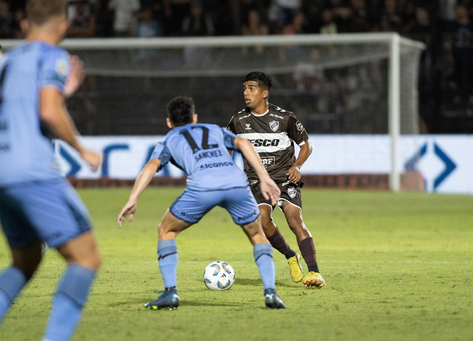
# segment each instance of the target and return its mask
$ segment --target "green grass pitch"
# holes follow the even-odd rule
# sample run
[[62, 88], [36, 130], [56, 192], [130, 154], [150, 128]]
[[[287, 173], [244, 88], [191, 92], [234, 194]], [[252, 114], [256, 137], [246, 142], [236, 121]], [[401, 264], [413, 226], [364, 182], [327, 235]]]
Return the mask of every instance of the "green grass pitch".
[[[328, 285], [320, 290], [306, 288], [301, 284], [291, 282], [284, 257], [275, 251], [277, 291], [289, 309], [276, 311], [265, 309], [262, 286], [252, 255], [252, 246], [224, 209], [216, 208], [199, 223], [181, 234], [177, 240], [179, 254], [178, 283], [181, 305], [176, 311], [149, 311], [142, 304], [158, 296], [153, 291], [163, 289], [156, 256], [157, 226], [166, 209], [181, 192], [182, 188], [149, 188], [143, 193], [134, 221], [119, 229], [115, 220], [129, 193], [130, 189], [86, 189], [79, 192], [93, 216], [96, 234], [103, 258], [103, 265], [73, 340], [180, 340], [408, 340], [473, 340], [473, 196], [440, 195], [420, 193], [406, 193], [396, 194], [385, 192], [303, 190], [303, 216], [314, 238], [321, 271]], [[53, 250], [49, 250], [36, 277], [19, 298], [0, 325], [0, 341], [40, 340], [47, 320], [52, 292], [65, 265]], [[202, 281], [203, 270], [208, 263], [218, 259], [228, 261], [236, 271], [236, 282], [231, 290], [223, 292], [208, 291]], [[294, 236], [287, 227], [282, 214], [277, 209], [273, 216], [290, 245], [298, 251]], [[0, 268], [9, 265], [9, 256], [3, 235], [0, 239]]]

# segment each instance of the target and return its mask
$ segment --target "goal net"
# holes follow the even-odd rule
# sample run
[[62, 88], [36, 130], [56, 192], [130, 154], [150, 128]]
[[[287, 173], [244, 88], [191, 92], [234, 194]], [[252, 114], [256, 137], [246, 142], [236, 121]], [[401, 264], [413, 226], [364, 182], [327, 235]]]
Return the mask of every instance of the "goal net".
[[274, 85], [269, 101], [288, 110], [294, 111], [311, 134], [389, 134], [390, 86], [396, 86], [391, 77], [396, 77], [399, 83], [398, 89], [391, 89], [399, 99], [399, 112], [400, 134], [418, 134], [417, 69], [422, 45], [403, 38], [398, 40], [400, 67], [398, 73], [390, 76], [390, 65], [392, 50], [392, 34], [324, 35], [250, 37], [147, 39], [68, 40], [63, 45], [83, 59], [88, 76], [84, 86], [69, 106], [83, 135], [153, 135], [166, 133], [167, 129], [162, 123], [165, 116], [165, 103], [178, 94], [193, 96], [202, 120], [224, 126], [230, 117], [244, 106], [241, 80], [246, 73], [257, 70], [262, 71], [272, 76]]
[[84, 84], [74, 97], [68, 100], [68, 107], [82, 135], [158, 135], [167, 133], [165, 106], [170, 99], [178, 95], [193, 96], [200, 121], [226, 126], [232, 115], [244, 108], [242, 78], [250, 71], [262, 71], [273, 77], [273, 86], [269, 101], [280, 107], [294, 112], [310, 134], [389, 134], [394, 142], [391, 149], [392, 173], [392, 188], [396, 190], [399, 168], [396, 164], [397, 138], [398, 134], [418, 134], [417, 71], [422, 44], [390, 33], [377, 34], [319, 35], [186, 38], [104, 39], [68, 39], [62, 44], [73, 54], [77, 54], [84, 62], [88, 75]]

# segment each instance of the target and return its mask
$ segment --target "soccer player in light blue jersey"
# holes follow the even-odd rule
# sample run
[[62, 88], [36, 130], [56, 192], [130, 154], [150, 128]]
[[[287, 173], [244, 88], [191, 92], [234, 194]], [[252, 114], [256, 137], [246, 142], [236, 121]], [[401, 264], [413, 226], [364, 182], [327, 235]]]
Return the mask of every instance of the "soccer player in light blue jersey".
[[57, 250], [67, 263], [67, 268], [59, 283], [53, 300], [51, 312], [44, 336], [44, 341], [62, 341], [69, 340], [76, 327], [101, 260], [92, 231], [88, 212], [80, 199], [66, 180], [61, 177], [56, 166], [53, 146], [48, 136], [52, 135], [69, 143], [94, 170], [100, 166], [100, 155], [84, 148], [78, 139], [78, 134], [64, 104], [64, 98], [73, 94], [83, 80], [82, 63], [76, 58], [71, 58], [65, 50], [57, 46], [67, 31], [67, 0], [28, 0], [26, 7], [27, 20], [21, 23], [27, 35], [26, 42], [14, 48], [0, 59], [0, 222], [12, 253], [13, 263], [0, 274], [0, 321], [4, 316], [15, 299], [34, 274], [42, 258], [42, 242]]
[[188, 97], [176, 97], [167, 106], [167, 126], [173, 130], [168, 133], [163, 141], [158, 143], [150, 160], [142, 170], [136, 181], [128, 201], [118, 216], [118, 223], [120, 228], [128, 215], [130, 223], [136, 210], [138, 199], [157, 171], [170, 161], [188, 174], [187, 187], [181, 196], [177, 198], [166, 213], [158, 229], [158, 260], [165, 287], [164, 293], [155, 300], [144, 305], [150, 309], [175, 308], [179, 307], [179, 298], [176, 288], [177, 284], [176, 273], [178, 258], [175, 238], [181, 232], [198, 221], [215, 206], [223, 207], [230, 213], [235, 223], [241, 226], [253, 245], [254, 256], [263, 282], [266, 306], [275, 309], [285, 308], [284, 304], [275, 292], [275, 273], [272, 249], [262, 230], [257, 204], [248, 186], [247, 178], [243, 171], [234, 164], [227, 148], [240, 151], [254, 168], [261, 184], [261, 190], [266, 199], [276, 203], [280, 193], [279, 189], [269, 176], [250, 142], [224, 129], [212, 124], [198, 124], [193, 99]]

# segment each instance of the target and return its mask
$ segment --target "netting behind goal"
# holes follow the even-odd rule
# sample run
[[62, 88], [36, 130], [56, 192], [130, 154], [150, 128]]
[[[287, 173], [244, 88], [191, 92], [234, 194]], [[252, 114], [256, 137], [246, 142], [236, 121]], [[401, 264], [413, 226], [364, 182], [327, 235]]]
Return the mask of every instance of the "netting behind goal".
[[[84, 61], [88, 76], [84, 85], [73, 99], [69, 100], [68, 107], [82, 135], [146, 135], [165, 134], [168, 130], [165, 124], [165, 105], [172, 98], [178, 95], [193, 96], [201, 121], [225, 126], [233, 114], [244, 108], [242, 78], [250, 71], [262, 71], [272, 76], [274, 85], [270, 95], [270, 102], [295, 113], [305, 126], [310, 134], [388, 134], [389, 88], [389, 67], [390, 45], [386, 35], [368, 35], [360, 35], [324, 37], [319, 36], [289, 37], [223, 38], [118, 40], [100, 40], [66, 41], [65, 46]], [[417, 69], [421, 48], [415, 44], [400, 44], [400, 76], [401, 134], [418, 134], [417, 81]]]

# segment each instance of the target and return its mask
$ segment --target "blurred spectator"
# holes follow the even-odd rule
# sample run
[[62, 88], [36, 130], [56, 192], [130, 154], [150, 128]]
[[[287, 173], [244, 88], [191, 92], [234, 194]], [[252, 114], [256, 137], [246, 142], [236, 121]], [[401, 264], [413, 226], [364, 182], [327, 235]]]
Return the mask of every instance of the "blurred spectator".
[[190, 11], [190, 0], [163, 0], [163, 12], [162, 21], [164, 29], [165, 36], [178, 36], [182, 34], [182, 27], [184, 19], [189, 15]]
[[369, 32], [371, 29], [371, 15], [368, 10], [365, 0], [351, 0], [352, 16], [352, 20], [351, 25], [350, 32]]
[[452, 82], [450, 84], [451, 87], [458, 91], [459, 96], [455, 98], [455, 102], [464, 102], [471, 96], [473, 77], [473, 23], [469, 17], [466, 4], [462, 3], [455, 5], [456, 20], [452, 22], [450, 31], [452, 36], [449, 46], [450, 57], [453, 64]]
[[301, 8], [302, 2], [301, 0], [273, 0], [269, 9], [269, 17], [271, 21], [276, 23], [277, 27], [277, 34], [285, 25], [292, 24], [294, 18]]
[[456, 17], [454, 8], [457, 1], [458, 0], [439, 0], [439, 9], [438, 14], [441, 19], [445, 21], [451, 21], [455, 20]]
[[238, 34], [239, 30], [235, 30], [235, 15], [234, 8], [239, 5], [234, 3], [239, 1], [227, 0], [202, 0], [204, 11], [206, 13], [209, 15], [214, 25], [215, 35], [227, 35]]
[[333, 11], [335, 15], [335, 20], [337, 24], [337, 27], [338, 33], [346, 33], [350, 32], [351, 28], [352, 16], [352, 9], [348, 6], [344, 5], [336, 8]]
[[12, 13], [10, 11], [10, 5], [7, 1], [1, 0], [0, 3], [0, 37], [6, 39], [14, 38], [14, 31], [15, 27], [14, 20]]
[[400, 32], [403, 23], [402, 18], [399, 12], [398, 5], [396, 0], [384, 0], [384, 13], [382, 14], [380, 23], [382, 31], [395, 32]]
[[214, 26], [212, 20], [208, 14], [203, 11], [202, 5], [200, 1], [193, 1], [191, 5], [191, 10], [190, 15], [185, 18], [183, 22], [182, 30], [183, 36], [210, 36], [214, 34]]
[[[211, 19], [204, 11], [200, 1], [193, 1], [191, 4], [191, 14], [183, 20], [182, 35], [189, 36], [211, 36], [214, 32], [214, 27]], [[211, 62], [211, 57], [210, 50], [206, 48], [202, 48], [186, 47], [184, 50], [184, 58], [186, 65], [192, 68], [203, 68], [209, 66]]]
[[433, 33], [433, 29], [431, 23], [429, 13], [425, 7], [417, 7], [415, 10], [415, 18], [407, 30], [407, 34], [411, 35], [415, 35], [419, 40], [424, 40], [423, 37], [428, 36]]
[[96, 21], [95, 16], [90, 9], [86, 12], [88, 3], [87, 1], [79, 1], [75, 2], [74, 9], [74, 17], [70, 21], [70, 25], [68, 31], [68, 36], [72, 38], [83, 38], [94, 37], [96, 33]]
[[25, 19], [25, 13], [23, 9], [22, 8], [18, 8], [14, 13], [13, 32], [13, 38], [16, 39], [22, 39], [24, 38], [24, 34], [21, 28], [21, 21]]
[[155, 19], [152, 11], [149, 7], [140, 12], [140, 17], [139, 21], [137, 25], [136, 34], [134, 34], [138, 37], [157, 37], [163, 35], [163, 31], [161, 25], [158, 20]]
[[85, 16], [96, 15], [96, 10], [99, 5], [100, 7], [100, 0], [68, 0], [68, 20], [72, 21], [73, 20], [74, 20], [76, 16], [76, 12], [77, 4], [81, 2], [84, 8], [81, 10], [84, 12]]
[[338, 32], [337, 24], [334, 20], [334, 15], [333, 10], [329, 9], [326, 9], [322, 11], [322, 22], [321, 26], [320, 31], [319, 33], [324, 34], [337, 34]]
[[[268, 35], [268, 26], [262, 23], [260, 13], [258, 10], [254, 9], [248, 12], [248, 17], [247, 24], [244, 24], [241, 28], [241, 32], [243, 36], [258, 35]], [[264, 49], [262, 46], [256, 46], [255, 49], [257, 53], [262, 53]], [[243, 46], [242, 53], [246, 55], [248, 52], [248, 48]]]
[[[301, 55], [304, 47], [297, 45], [294, 46], [284, 46], [280, 47], [279, 52], [280, 60], [283, 61], [293, 63], [297, 63], [298, 59]], [[299, 11], [294, 18], [292, 24], [289, 24], [283, 27], [282, 34], [287, 35], [291, 35], [302, 34], [304, 33], [303, 29], [305, 21], [305, 17], [303, 13]]]
[[140, 4], [139, 0], [110, 0], [108, 7], [110, 10], [114, 11], [114, 24], [113, 22], [114, 35], [118, 37], [126, 37], [131, 36], [135, 26], [136, 22], [136, 14], [140, 8]]

